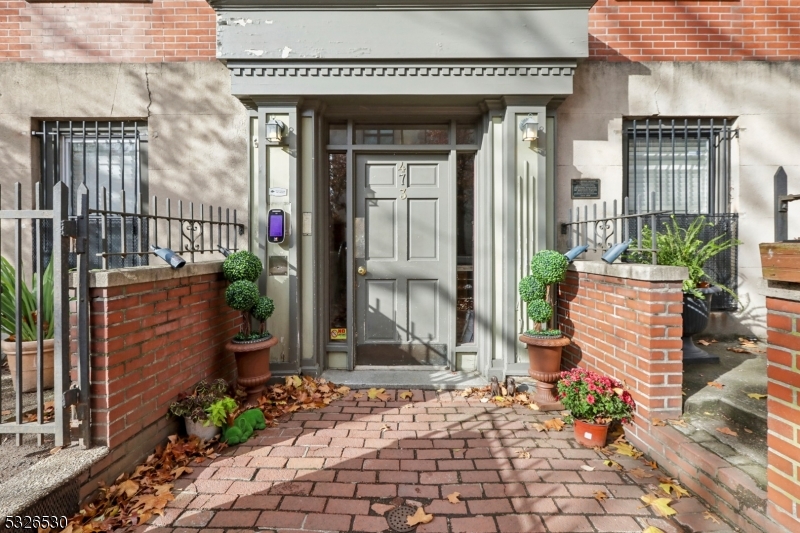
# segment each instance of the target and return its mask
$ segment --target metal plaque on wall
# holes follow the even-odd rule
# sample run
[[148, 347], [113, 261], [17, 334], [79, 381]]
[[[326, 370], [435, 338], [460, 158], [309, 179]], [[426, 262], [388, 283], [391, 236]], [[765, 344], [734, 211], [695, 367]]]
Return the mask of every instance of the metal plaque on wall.
[[600, 179], [571, 179], [571, 199], [600, 199]]

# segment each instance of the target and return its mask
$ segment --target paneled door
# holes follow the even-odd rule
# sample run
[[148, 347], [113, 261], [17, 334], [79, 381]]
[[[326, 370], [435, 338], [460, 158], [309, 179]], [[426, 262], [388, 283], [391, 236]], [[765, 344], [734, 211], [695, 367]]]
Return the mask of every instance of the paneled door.
[[356, 279], [356, 365], [446, 365], [448, 361], [447, 344], [450, 338], [451, 316], [455, 313], [455, 299], [453, 290], [455, 270], [451, 255], [452, 239], [453, 196], [447, 155], [371, 155], [363, 154], [356, 157], [355, 261]]

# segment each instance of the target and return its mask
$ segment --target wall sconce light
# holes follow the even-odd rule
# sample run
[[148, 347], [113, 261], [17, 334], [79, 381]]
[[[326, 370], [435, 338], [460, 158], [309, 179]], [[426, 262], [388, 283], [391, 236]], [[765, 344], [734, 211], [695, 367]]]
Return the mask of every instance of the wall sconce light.
[[183, 267], [186, 263], [184, 259], [183, 259], [169, 248], [160, 248], [154, 245], [151, 245], [151, 250], [152, 248], [154, 254], [166, 262], [174, 269], [178, 269]]
[[218, 250], [224, 257], [228, 257], [232, 252], [228, 249], [226, 248], [221, 245], [218, 246]]
[[267, 144], [281, 145], [284, 136], [285, 128], [284, 124], [280, 121], [272, 117], [266, 124], [265, 136]]
[[567, 258], [569, 263], [572, 263], [578, 256], [582, 254], [588, 250], [588, 244], [583, 244], [585, 245], [580, 245], [573, 248], [563, 255]]
[[523, 141], [528, 142], [536, 141], [538, 138], [538, 119], [532, 114], [530, 114], [520, 122], [519, 125], [520, 130], [523, 132], [522, 139]]
[[618, 243], [614, 245], [602, 256], [602, 260], [610, 264], [611, 264], [623, 254], [627, 249], [632, 242], [632, 239], [630, 239], [626, 242]]

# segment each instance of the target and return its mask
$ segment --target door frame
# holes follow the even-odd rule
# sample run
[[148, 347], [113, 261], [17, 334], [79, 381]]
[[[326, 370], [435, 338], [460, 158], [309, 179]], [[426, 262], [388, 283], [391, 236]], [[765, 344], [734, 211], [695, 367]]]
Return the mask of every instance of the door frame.
[[[457, 195], [457, 153], [470, 152], [475, 154], [474, 177], [474, 189], [477, 193], [482, 170], [479, 163], [484, 132], [481, 117], [473, 114], [474, 120], [468, 123], [476, 127], [476, 144], [456, 145], [456, 130], [459, 123], [455, 117], [447, 121], [426, 119], [422, 114], [414, 123], [406, 120], [392, 120], [392, 116], [384, 116], [359, 123], [398, 125], [448, 123], [450, 140], [449, 144], [427, 145], [356, 145], [354, 136], [356, 121], [352, 118], [347, 119], [347, 133], [348, 143], [344, 145], [334, 145], [323, 142], [319, 143], [321, 165], [324, 170], [319, 173], [325, 191], [328, 187], [327, 156], [330, 152], [345, 153], [347, 166], [346, 183], [346, 224], [345, 239], [347, 243], [354, 243], [355, 229], [355, 179], [357, 156], [364, 154], [421, 154], [432, 153], [447, 154], [450, 195], [455, 199]], [[356, 321], [355, 267], [354, 246], [347, 245], [346, 287], [347, 295], [347, 325], [348, 333], [346, 343], [333, 343], [328, 341], [323, 348], [323, 362], [327, 366], [328, 353], [347, 351], [347, 370], [354, 370], [357, 364], [355, 343]], [[472, 344], [457, 346], [455, 302], [451, 307], [453, 312], [448, 313], [449, 328], [447, 370], [456, 370], [458, 352], [479, 353], [479, 331], [476, 312], [475, 340]], [[477, 243], [483, 233], [479, 228], [478, 202], [476, 198], [473, 258], [473, 302], [479, 301], [478, 294], [482, 284], [476, 271]], [[329, 339], [330, 318], [329, 311], [330, 294], [328, 284], [321, 281], [328, 277], [324, 274], [316, 281], [324, 286], [320, 292], [324, 303], [324, 319], [319, 326], [325, 339]], [[457, 299], [456, 272], [457, 261], [452, 261], [449, 271], [454, 292], [453, 296]], [[451, 234], [455, 236], [457, 229], [456, 209], [449, 220]], [[449, 243], [451, 258], [456, 259], [456, 238]], [[323, 121], [323, 140], [327, 135], [329, 121], [326, 117]], [[324, 250], [329, 250], [329, 236], [325, 235]], [[409, 367], [392, 366], [387, 368], [400, 369]], [[383, 367], [370, 365], [369, 368], [378, 369]], [[325, 219], [330, 215], [326, 209]], [[419, 368], [438, 368], [434, 367], [414, 367]]]

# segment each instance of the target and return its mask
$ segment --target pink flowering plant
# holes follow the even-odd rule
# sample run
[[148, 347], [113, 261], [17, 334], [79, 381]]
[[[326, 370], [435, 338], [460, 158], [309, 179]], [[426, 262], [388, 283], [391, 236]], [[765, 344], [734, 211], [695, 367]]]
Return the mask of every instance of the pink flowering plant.
[[570, 411], [570, 416], [564, 418], [569, 423], [576, 419], [591, 423], [604, 424], [616, 421], [627, 423], [631, 422], [635, 408], [635, 402], [621, 382], [613, 378], [580, 368], [562, 372], [557, 387], [559, 398], [565, 409]]

